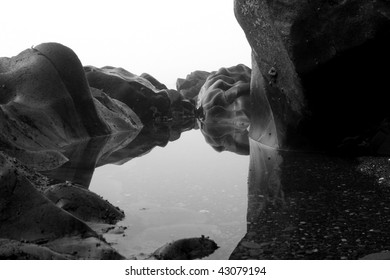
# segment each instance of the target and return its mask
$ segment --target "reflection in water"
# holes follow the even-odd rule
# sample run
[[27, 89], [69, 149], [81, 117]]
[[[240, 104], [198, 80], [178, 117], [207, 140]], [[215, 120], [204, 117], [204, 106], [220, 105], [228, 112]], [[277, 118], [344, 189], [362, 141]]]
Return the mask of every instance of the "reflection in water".
[[[225, 126], [203, 126], [204, 131], [208, 131], [213, 143], [219, 142], [223, 149], [237, 152], [219, 154], [212, 151], [202, 138], [198, 130], [186, 131], [196, 126], [195, 120], [188, 121], [183, 125], [165, 125], [145, 126], [131, 141], [123, 141], [127, 135], [116, 135], [116, 147], [111, 138], [97, 138], [87, 142], [67, 147], [64, 153], [69, 161], [57, 169], [44, 172], [52, 179], [60, 181], [73, 181], [90, 189], [125, 211], [125, 219], [118, 224], [123, 229], [121, 234], [104, 233], [104, 237], [123, 255], [127, 257], [146, 258], [165, 243], [180, 239], [203, 235], [208, 236], [217, 243], [220, 248], [208, 258], [215, 259], [227, 259], [239, 240], [245, 235], [247, 198], [246, 181], [248, 158], [239, 155], [248, 154], [249, 146], [246, 130]], [[234, 141], [220, 141], [221, 136], [228, 137]], [[173, 141], [178, 139], [181, 134], [180, 141]]]
[[246, 127], [243, 128], [232, 125], [218, 125], [210, 123], [201, 123], [201, 131], [205, 138], [206, 142], [214, 148], [217, 152], [227, 151], [242, 155], [249, 155], [249, 144], [248, 131]]
[[283, 206], [284, 198], [280, 176], [280, 166], [282, 162], [282, 158], [279, 154], [279, 151], [275, 149], [250, 139], [250, 160], [248, 182], [248, 211], [247, 220], [249, 224], [256, 223], [259, 215], [269, 204]]
[[91, 190], [102, 195], [107, 199], [125, 211], [126, 217], [120, 224], [126, 227], [125, 236], [105, 235], [106, 239], [110, 242], [115, 242], [114, 247], [125, 256], [135, 256], [139, 258], [145, 258], [147, 254], [152, 252], [163, 244], [179, 239], [203, 235], [208, 236], [217, 243], [220, 248], [208, 258], [217, 259], [227, 259], [235, 247], [237, 242], [245, 235], [247, 198], [246, 179], [248, 162], [248, 158], [231, 153], [216, 153], [203, 141], [200, 131], [192, 130], [183, 134], [180, 139], [162, 148], [157, 147], [152, 152], [119, 166], [108, 165], [96, 169], [91, 185]]
[[[163, 245], [174, 240], [185, 240], [197, 236], [208, 236], [220, 246], [208, 259], [357, 259], [366, 254], [390, 249], [390, 175], [387, 158], [365, 158], [353, 159], [281, 150], [283, 134], [275, 120], [262, 87], [262, 81], [251, 81], [251, 89], [255, 94], [249, 95], [248, 70], [242, 67], [244, 78], [235, 72], [239, 67], [230, 69], [238, 80], [225, 76], [227, 70], [223, 69], [210, 76], [201, 91], [210, 93], [200, 97], [200, 112], [204, 112], [199, 121], [193, 118], [183, 119], [179, 122], [147, 124], [139, 133], [121, 133], [106, 137], [98, 137], [66, 147], [61, 151], [63, 155], [53, 151], [40, 153], [14, 151], [14, 155], [34, 155], [31, 165], [39, 158], [50, 159], [51, 164], [45, 167], [38, 163], [40, 170], [55, 182], [72, 181], [102, 196], [125, 212], [125, 218], [112, 230], [102, 232], [107, 241], [121, 254], [127, 258], [145, 259]], [[46, 170], [59, 165], [56, 169]], [[66, 184], [57, 187], [66, 188]], [[95, 230], [96, 225], [90, 225]]]

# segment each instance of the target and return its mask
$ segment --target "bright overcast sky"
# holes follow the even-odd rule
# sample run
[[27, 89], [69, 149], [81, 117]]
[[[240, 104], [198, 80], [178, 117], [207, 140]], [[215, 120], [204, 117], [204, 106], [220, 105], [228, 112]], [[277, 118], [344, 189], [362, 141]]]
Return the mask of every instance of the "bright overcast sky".
[[139, 75], [145, 71], [164, 83], [172, 87], [178, 77], [183, 77], [195, 70], [205, 70], [210, 71], [242, 63], [250, 67], [250, 49], [243, 32], [234, 16], [232, 0], [116, 0], [95, 1], [75, 0], [55, 1], [33, 0], [13, 0], [2, 3], [0, 21], [1, 34], [0, 57], [11, 57], [25, 49], [43, 42], [59, 42], [73, 49], [80, 59], [83, 65], [93, 65], [99, 67], [107, 65], [120, 67]]

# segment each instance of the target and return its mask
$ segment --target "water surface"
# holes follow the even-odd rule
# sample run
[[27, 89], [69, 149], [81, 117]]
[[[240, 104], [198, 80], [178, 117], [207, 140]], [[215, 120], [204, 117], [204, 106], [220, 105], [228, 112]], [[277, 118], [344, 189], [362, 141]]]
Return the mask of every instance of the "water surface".
[[113, 235], [106, 235], [107, 240], [116, 243], [112, 246], [126, 257], [134, 256], [141, 258], [167, 243], [181, 238], [207, 236], [216, 241], [220, 248], [212, 255], [207, 258], [214, 259], [227, 259], [246, 232], [247, 192], [247, 180], [249, 157], [225, 151], [220, 153], [215, 151], [205, 140], [199, 130], [192, 130], [182, 134], [179, 140], [169, 143], [164, 147], [156, 147], [147, 154], [132, 159], [120, 165], [106, 165], [96, 168], [91, 181], [89, 189], [124, 210], [126, 217], [120, 224], [127, 227], [123, 236]]

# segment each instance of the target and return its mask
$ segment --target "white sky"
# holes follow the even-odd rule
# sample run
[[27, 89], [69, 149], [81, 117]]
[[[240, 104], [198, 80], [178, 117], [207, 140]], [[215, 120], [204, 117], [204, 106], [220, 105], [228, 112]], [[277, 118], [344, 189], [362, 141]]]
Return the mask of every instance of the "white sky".
[[0, 57], [8, 57], [16, 55], [25, 49], [43, 42], [59, 42], [73, 49], [80, 59], [83, 65], [93, 65], [99, 67], [107, 65], [120, 67], [139, 75], [146, 71], [168, 86], [174, 87], [177, 77], [184, 77], [189, 73], [196, 70], [210, 71], [242, 63], [250, 67], [250, 49], [243, 32], [234, 16], [233, 7], [233, 0], [109, 0], [104, 1], [76, 0], [51, 1], [37, 0], [13, 0], [2, 3], [1, 7], [0, 26], [1, 32]]

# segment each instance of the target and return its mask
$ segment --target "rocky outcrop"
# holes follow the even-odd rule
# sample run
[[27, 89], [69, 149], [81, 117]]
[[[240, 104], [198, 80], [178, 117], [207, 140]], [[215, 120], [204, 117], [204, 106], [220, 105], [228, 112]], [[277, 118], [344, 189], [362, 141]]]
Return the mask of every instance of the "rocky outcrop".
[[176, 84], [176, 88], [180, 93], [183, 97], [189, 100], [193, 100], [196, 104], [197, 102], [197, 98], [200, 91], [207, 78], [210, 74], [210, 72], [197, 70], [187, 75], [185, 79], [179, 78], [177, 80]]
[[131, 73], [124, 69], [107, 66], [102, 68], [98, 68], [91, 66], [86, 66], [85, 69], [86, 76], [91, 87], [101, 90], [113, 99], [121, 101], [133, 110], [139, 117], [143, 123], [154, 121], [168, 120], [172, 118], [180, 118], [184, 115], [194, 116], [194, 106], [185, 100], [176, 90], [168, 89], [154, 78], [145, 73], [140, 76]]
[[[0, 155], [0, 239], [11, 240], [8, 242], [2, 241], [0, 245], [0, 258], [9, 258], [11, 253], [16, 251], [15, 259], [21, 257], [28, 251], [31, 258], [59, 258], [58, 254], [64, 258], [79, 259], [120, 259], [124, 258], [113, 249], [94, 231], [85, 223], [68, 212], [63, 210], [58, 206], [66, 207], [73, 203], [73, 209], [77, 215], [79, 207], [85, 207], [84, 198], [89, 197], [89, 205], [99, 205], [100, 198], [95, 195], [79, 196], [77, 201], [66, 195], [59, 185], [45, 190], [49, 198], [59, 197], [55, 204], [43, 194], [47, 181], [43, 181], [40, 175], [35, 175], [22, 167], [15, 159], [10, 158], [1, 152]], [[101, 202], [105, 216], [101, 215], [102, 211], [91, 208], [87, 211], [88, 217], [98, 217], [105, 221], [115, 221], [122, 215], [108, 215], [109, 212], [117, 213], [114, 208], [110, 210], [106, 202]], [[15, 241], [41, 245], [39, 246], [19, 246]], [[75, 194], [74, 190], [70, 189], [66, 194]], [[51, 249], [49, 250], [39, 247], [41, 246]], [[95, 218], [90, 219], [96, 222]], [[63, 205], [55, 205], [59, 203]]]
[[197, 106], [201, 113], [201, 117], [205, 123], [226, 124], [235, 124], [233, 125], [249, 127], [250, 109], [249, 99], [250, 95], [250, 84], [251, 70], [243, 64], [227, 68], [222, 68], [217, 71], [210, 74], [207, 78], [199, 93]]
[[56, 149], [83, 139], [115, 133], [124, 130], [138, 130], [141, 126], [139, 119], [131, 110], [120, 102], [109, 98], [103, 93], [95, 93], [97, 98], [93, 97], [82, 67], [81, 63], [75, 53], [70, 49], [60, 44], [54, 43], [44, 43], [10, 58], [0, 58], [0, 144], [6, 148], [17, 148], [31, 150], [38, 150], [51, 148]]
[[388, 98], [382, 89], [386, 88], [387, 66], [390, 62], [389, 44], [390, 26], [390, 6], [388, 1], [349, 1], [295, 1], [235, 0], [235, 15], [245, 33], [253, 51], [252, 68], [259, 71], [252, 71], [252, 79], [256, 83], [258, 97], [269, 103], [279, 138], [284, 140], [279, 144], [297, 146], [313, 144], [318, 147], [337, 147], [347, 136], [358, 137], [358, 146], [366, 143], [373, 152], [380, 150], [385, 151], [388, 146], [388, 133], [379, 144], [371, 142], [382, 129], [380, 123], [389, 116], [387, 107]]

